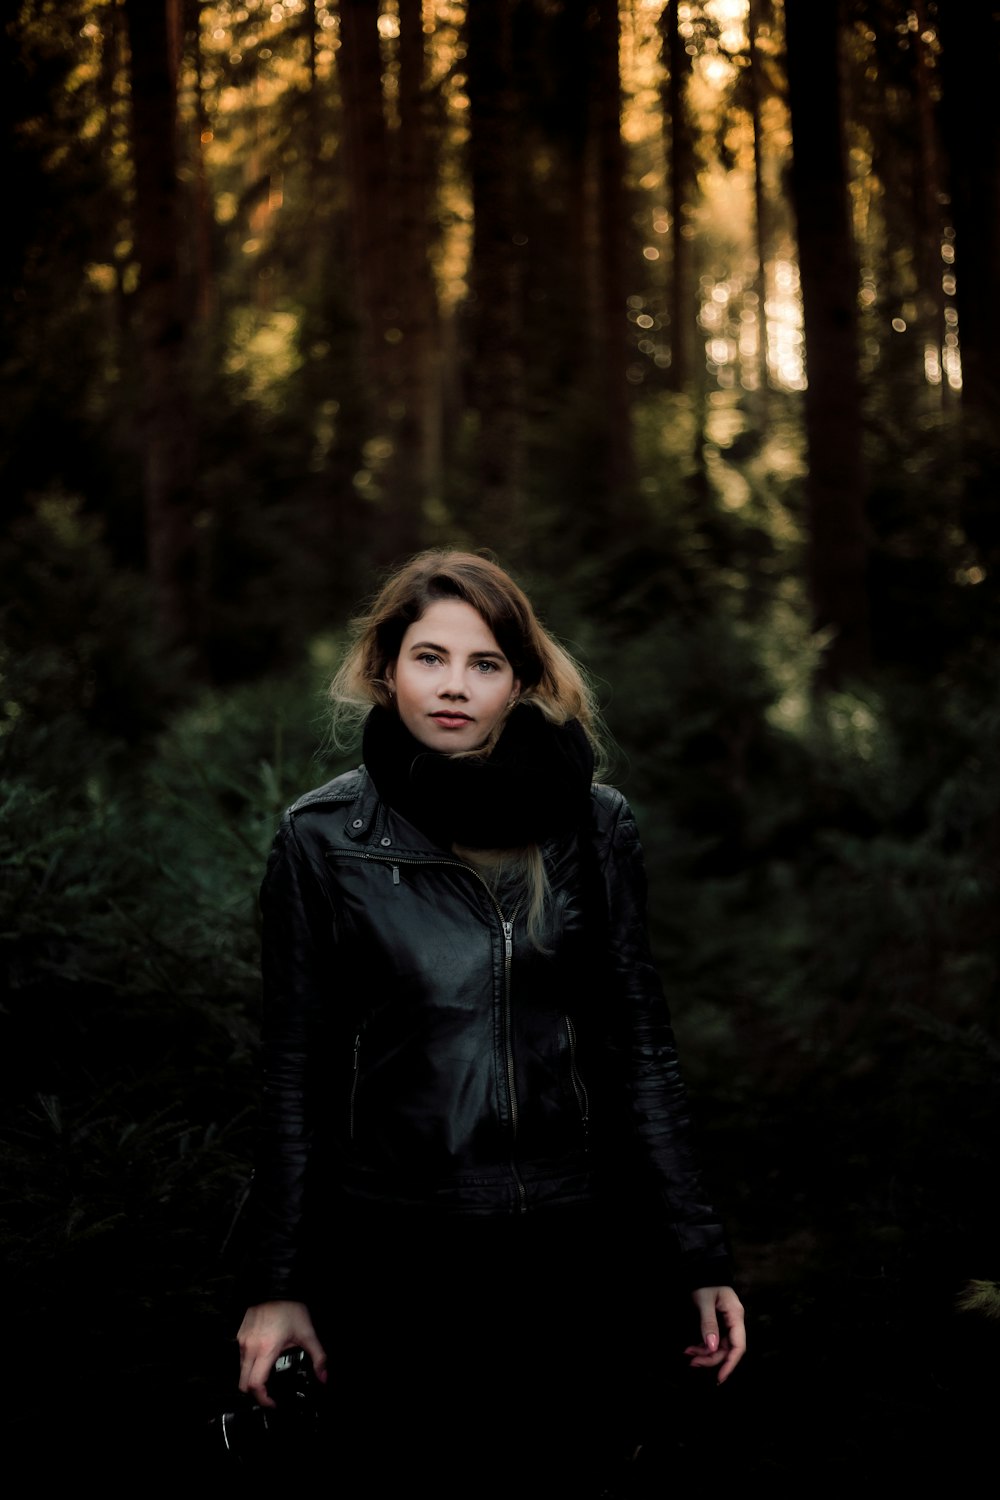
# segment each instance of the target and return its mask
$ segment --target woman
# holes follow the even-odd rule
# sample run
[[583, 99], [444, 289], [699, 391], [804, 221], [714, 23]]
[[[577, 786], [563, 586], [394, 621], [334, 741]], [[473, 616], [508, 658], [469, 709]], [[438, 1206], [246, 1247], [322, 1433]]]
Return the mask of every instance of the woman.
[[677, 1288], [693, 1297], [688, 1362], [726, 1381], [745, 1351], [744, 1321], [723, 1229], [701, 1186], [666, 1002], [649, 954], [641, 849], [631, 811], [619, 792], [594, 780], [601, 739], [593, 697], [579, 668], [539, 622], [522, 589], [483, 555], [444, 551], [419, 554], [388, 580], [363, 618], [331, 689], [337, 728], [363, 720], [362, 766], [301, 797], [282, 818], [262, 887], [263, 1095], [245, 1280], [247, 1310], [239, 1331], [240, 1389], [269, 1407], [268, 1377], [281, 1350], [304, 1348], [325, 1391], [331, 1448], [356, 1458], [361, 1495], [395, 1484], [433, 1482], [438, 1494], [499, 1494], [528, 1475], [552, 1496], [600, 1494], [609, 1470], [662, 1420], [663, 1333]]

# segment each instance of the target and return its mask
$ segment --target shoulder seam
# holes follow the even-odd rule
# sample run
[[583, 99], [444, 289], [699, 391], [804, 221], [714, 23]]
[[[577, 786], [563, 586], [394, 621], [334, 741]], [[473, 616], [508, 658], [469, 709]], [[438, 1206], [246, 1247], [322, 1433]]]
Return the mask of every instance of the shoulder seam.
[[288, 816], [293, 817], [303, 812], [323, 806], [339, 806], [348, 804], [354, 801], [360, 788], [363, 768], [358, 767], [341, 774], [330, 782], [302, 794], [287, 810]]

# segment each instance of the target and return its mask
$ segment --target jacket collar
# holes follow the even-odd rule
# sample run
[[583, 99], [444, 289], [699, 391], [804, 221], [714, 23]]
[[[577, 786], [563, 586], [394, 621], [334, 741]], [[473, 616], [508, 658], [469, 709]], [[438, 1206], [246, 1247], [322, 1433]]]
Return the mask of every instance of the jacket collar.
[[381, 800], [370, 776], [362, 766], [359, 775], [359, 784], [356, 796], [347, 808], [345, 831], [347, 837], [353, 844], [362, 844], [382, 854], [416, 855], [443, 854], [453, 857], [448, 850], [442, 850], [425, 834]]
[[[457, 858], [450, 850], [439, 847], [431, 839], [380, 799], [370, 776], [363, 766], [358, 769], [359, 782], [357, 793], [348, 807], [345, 822], [345, 833], [352, 843], [366, 845], [387, 855], [394, 851], [401, 855], [444, 855], [453, 859]], [[554, 849], [562, 841], [557, 835], [544, 841], [540, 847], [544, 850]]]

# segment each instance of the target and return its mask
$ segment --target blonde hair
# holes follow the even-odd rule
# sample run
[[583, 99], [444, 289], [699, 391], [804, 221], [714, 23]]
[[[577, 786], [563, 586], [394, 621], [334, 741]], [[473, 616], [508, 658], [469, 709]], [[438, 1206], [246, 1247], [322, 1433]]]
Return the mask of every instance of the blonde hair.
[[[363, 612], [350, 623], [350, 645], [330, 685], [332, 743], [341, 749], [356, 742], [368, 710], [377, 704], [387, 708], [393, 704], [386, 673], [398, 657], [405, 631], [438, 599], [458, 599], [475, 609], [493, 634], [520, 684], [519, 702], [535, 705], [556, 725], [577, 719], [595, 751], [595, 779], [607, 771], [606, 741], [594, 690], [583, 668], [540, 622], [525, 591], [488, 554], [436, 548], [417, 554], [385, 580]], [[486, 880], [507, 870], [517, 878], [527, 900], [528, 935], [538, 944], [548, 885], [538, 846], [501, 851], [460, 851]], [[478, 753], [489, 753], [503, 727], [502, 719], [485, 747]]]

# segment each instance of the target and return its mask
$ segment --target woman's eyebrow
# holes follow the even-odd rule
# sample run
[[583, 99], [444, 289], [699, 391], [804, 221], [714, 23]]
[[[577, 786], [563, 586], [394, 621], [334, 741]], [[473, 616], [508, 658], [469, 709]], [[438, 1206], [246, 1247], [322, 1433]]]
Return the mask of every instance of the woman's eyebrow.
[[[443, 655], [451, 654], [448, 647], [430, 641], [418, 641], [411, 644], [411, 651], [424, 650], [431, 650]], [[468, 653], [470, 658], [483, 659], [494, 659], [502, 662], [507, 660], [501, 651], [485, 650], [475, 650]]]

